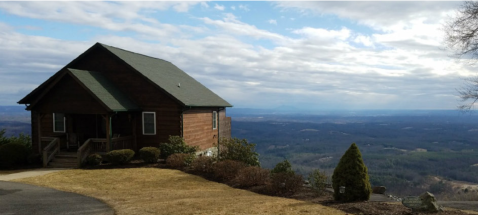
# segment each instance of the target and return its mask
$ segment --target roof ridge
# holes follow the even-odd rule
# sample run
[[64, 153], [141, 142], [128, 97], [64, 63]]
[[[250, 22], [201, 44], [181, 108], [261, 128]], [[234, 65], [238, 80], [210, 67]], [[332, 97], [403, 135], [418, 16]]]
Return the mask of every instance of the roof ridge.
[[160, 58], [154, 57], [147, 55], [139, 53], [138, 53], [124, 49], [109, 45], [98, 42], [97, 43], [103, 46], [105, 46], [117, 49], [123, 51], [138, 55], [139, 55], [150, 58], [161, 60], [172, 64], [172, 62], [165, 60]]

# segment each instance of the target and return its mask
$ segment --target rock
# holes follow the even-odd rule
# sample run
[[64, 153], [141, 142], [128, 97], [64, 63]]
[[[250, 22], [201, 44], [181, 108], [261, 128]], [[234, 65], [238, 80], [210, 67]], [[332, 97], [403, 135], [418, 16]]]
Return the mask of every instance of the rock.
[[440, 208], [437, 203], [434, 195], [428, 192], [425, 192], [419, 196], [422, 201], [423, 209], [422, 211], [431, 212], [438, 212]]
[[382, 186], [377, 186], [372, 188], [372, 192], [375, 194], [384, 194], [386, 190], [386, 187]]
[[402, 200], [402, 204], [407, 207], [412, 209], [413, 211], [428, 212], [437, 213], [440, 209], [440, 208], [436, 202], [434, 195], [428, 192], [424, 192], [426, 193], [423, 193], [419, 196], [410, 196], [406, 197]]

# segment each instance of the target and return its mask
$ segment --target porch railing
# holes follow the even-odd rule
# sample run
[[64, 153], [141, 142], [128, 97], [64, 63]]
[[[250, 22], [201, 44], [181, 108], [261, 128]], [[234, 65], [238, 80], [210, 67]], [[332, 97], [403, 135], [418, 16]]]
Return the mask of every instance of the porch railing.
[[125, 149], [134, 149], [133, 147], [134, 141], [134, 137], [132, 136], [124, 136], [126, 137], [122, 137], [112, 138], [112, 149], [110, 150]]
[[51, 137], [43, 137], [42, 136], [41, 141], [50, 141], [50, 142], [43, 150], [43, 167], [47, 167], [48, 163], [54, 158], [56, 154], [60, 152], [60, 140], [59, 138]]
[[[77, 153], [78, 161], [78, 167], [81, 167], [88, 155], [95, 153], [106, 153], [107, 151], [107, 139], [105, 138], [91, 138], [87, 140], [86, 140], [84, 144], [79, 148]], [[123, 137], [113, 138], [111, 140], [111, 150], [124, 149], [133, 149], [134, 137], [132, 136], [125, 136], [127, 137]]]

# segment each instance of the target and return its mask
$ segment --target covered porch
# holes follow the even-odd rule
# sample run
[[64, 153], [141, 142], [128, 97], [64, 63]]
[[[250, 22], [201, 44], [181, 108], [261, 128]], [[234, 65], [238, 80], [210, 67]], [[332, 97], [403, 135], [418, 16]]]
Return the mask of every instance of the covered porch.
[[[133, 112], [118, 112], [120, 113], [102, 114], [86, 114], [64, 113], [38, 114], [38, 127], [39, 151], [42, 155], [43, 163], [45, 167], [57, 156], [61, 153], [66, 154], [77, 159], [76, 163], [78, 167], [82, 164], [88, 155], [95, 153], [103, 154], [112, 150], [123, 149], [129, 149], [136, 150], [136, 114]], [[51, 116], [52, 122], [53, 132], [49, 131], [42, 132], [42, 127], [45, 128], [44, 124], [51, 124], [48, 122]]]

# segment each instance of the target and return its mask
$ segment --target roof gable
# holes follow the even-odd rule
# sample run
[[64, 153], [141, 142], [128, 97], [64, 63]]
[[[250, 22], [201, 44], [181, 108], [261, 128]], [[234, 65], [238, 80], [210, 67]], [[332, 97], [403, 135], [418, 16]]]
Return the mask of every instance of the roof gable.
[[86, 88], [99, 100], [107, 107], [112, 111], [118, 112], [123, 111], [140, 110], [140, 108], [126, 96], [106, 78], [98, 72], [80, 70], [68, 68], [72, 75]]
[[207, 88], [183, 71], [168, 61], [143, 55], [106, 45], [99, 44], [122, 60], [162, 89], [186, 106], [205, 107], [232, 107], [232, 105]]

